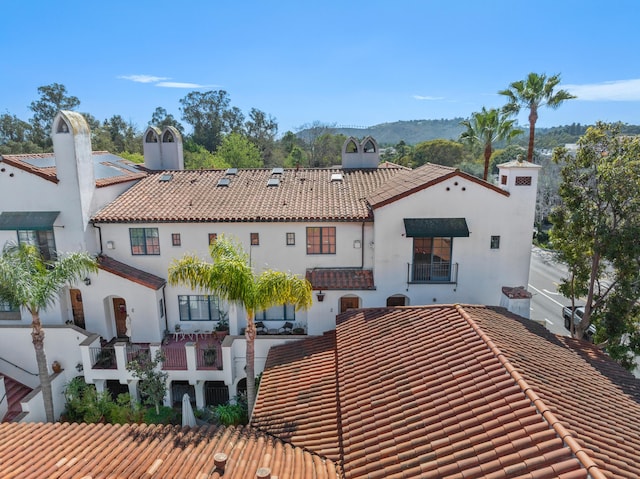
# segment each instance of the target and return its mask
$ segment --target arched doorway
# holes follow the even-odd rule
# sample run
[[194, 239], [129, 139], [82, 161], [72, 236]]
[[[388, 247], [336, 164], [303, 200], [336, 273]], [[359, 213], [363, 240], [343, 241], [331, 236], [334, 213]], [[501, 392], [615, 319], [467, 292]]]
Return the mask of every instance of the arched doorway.
[[85, 319], [83, 306], [82, 295], [80, 289], [69, 289], [72, 310], [73, 320], [74, 324], [79, 327], [85, 329]]
[[407, 306], [408, 304], [408, 299], [406, 296], [398, 294], [399, 295], [394, 295], [387, 298], [386, 302], [386, 306], [388, 307], [401, 306]]
[[356, 309], [360, 307], [360, 298], [356, 296], [344, 296], [340, 298], [340, 314], [350, 309]]
[[112, 300], [113, 307], [114, 317], [116, 328], [116, 336], [119, 338], [127, 338], [127, 311], [126, 302], [123, 298], [119, 297], [113, 297]]

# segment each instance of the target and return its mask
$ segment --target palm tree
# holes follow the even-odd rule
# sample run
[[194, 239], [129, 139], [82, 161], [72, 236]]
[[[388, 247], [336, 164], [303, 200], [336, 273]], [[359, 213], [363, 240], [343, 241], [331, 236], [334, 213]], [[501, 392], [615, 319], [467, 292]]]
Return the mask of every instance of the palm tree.
[[564, 101], [577, 97], [564, 90], [553, 91], [560, 82], [560, 75], [558, 74], [548, 77], [544, 74], [538, 74], [531, 72], [525, 80], [511, 83], [508, 89], [499, 91], [498, 94], [505, 95], [508, 99], [508, 103], [503, 107], [503, 111], [508, 114], [518, 114], [522, 106], [529, 109], [529, 139], [527, 157], [527, 161], [532, 162], [533, 158], [535, 127], [538, 117], [538, 109], [543, 106], [547, 106], [554, 109], [558, 108]]
[[522, 134], [523, 130], [514, 127], [517, 120], [509, 120], [507, 114], [501, 112], [497, 109], [486, 110], [483, 106], [481, 111], [472, 113], [471, 118], [460, 122], [462, 126], [466, 127], [466, 131], [462, 132], [459, 139], [472, 145], [477, 144], [481, 145], [484, 149], [484, 168], [483, 179], [487, 181], [490, 160], [493, 150], [493, 142], [504, 140], [509, 141], [518, 135]]
[[54, 413], [51, 386], [44, 346], [44, 332], [40, 319], [40, 312], [53, 305], [64, 286], [86, 276], [88, 273], [97, 271], [97, 263], [88, 254], [79, 252], [61, 255], [55, 260], [49, 261], [45, 260], [38, 249], [34, 245], [9, 243], [4, 246], [0, 259], [0, 299], [20, 308], [24, 308], [30, 312], [32, 317], [32, 336], [47, 421], [54, 422]]
[[181, 259], [173, 261], [169, 268], [168, 280], [171, 285], [185, 284], [193, 289], [199, 289], [211, 292], [224, 300], [241, 304], [245, 310], [247, 323], [245, 331], [246, 345], [246, 363], [248, 415], [251, 416], [256, 395], [255, 380], [255, 343], [256, 331], [254, 319], [257, 311], [264, 310], [276, 305], [293, 304], [297, 310], [310, 308], [312, 302], [311, 285], [307, 280], [293, 274], [268, 269], [258, 275], [253, 270], [249, 262], [249, 258], [240, 245], [220, 235], [210, 247], [210, 253], [213, 263], [205, 262], [192, 255], [186, 255]]

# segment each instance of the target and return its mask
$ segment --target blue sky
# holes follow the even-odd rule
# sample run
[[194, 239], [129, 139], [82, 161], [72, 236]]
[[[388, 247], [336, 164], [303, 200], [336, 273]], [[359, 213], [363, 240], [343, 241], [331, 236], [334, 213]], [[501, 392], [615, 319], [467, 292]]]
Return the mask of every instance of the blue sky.
[[[171, 2], [160, 0], [67, 1], [5, 0], [0, 38], [0, 110], [27, 120], [31, 115], [28, 105], [38, 98], [37, 87], [59, 82], [82, 101], [79, 110], [102, 120], [118, 114], [144, 129], [158, 105], [181, 119], [179, 99], [194, 90], [225, 89], [234, 105], [246, 113], [254, 106], [276, 117], [282, 133], [313, 121], [360, 126], [403, 120], [467, 117], [482, 107], [501, 107], [505, 99], [495, 93], [532, 72], [562, 75], [563, 87], [580, 96], [556, 110], [541, 110], [538, 126], [552, 126], [577, 122], [586, 124], [601, 120], [640, 124], [640, 35], [638, 28], [640, 5], [636, 0], [590, 1], [548, 0], [336, 1], [219, 0]], [[519, 117], [521, 125], [528, 124], [524, 114]]]

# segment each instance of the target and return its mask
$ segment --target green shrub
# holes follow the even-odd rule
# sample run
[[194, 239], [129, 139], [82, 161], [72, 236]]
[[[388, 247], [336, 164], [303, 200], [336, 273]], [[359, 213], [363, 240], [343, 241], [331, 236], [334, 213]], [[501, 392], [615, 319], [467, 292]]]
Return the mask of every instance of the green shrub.
[[176, 411], [172, 408], [167, 406], [160, 406], [157, 413], [155, 407], [147, 409], [144, 413], [143, 421], [148, 424], [178, 424], [177, 419], [178, 415]]
[[246, 395], [239, 395], [235, 397], [234, 401], [230, 401], [226, 404], [219, 405], [212, 408], [213, 413], [218, 422], [226, 426], [235, 425], [244, 425], [248, 423], [248, 412]]

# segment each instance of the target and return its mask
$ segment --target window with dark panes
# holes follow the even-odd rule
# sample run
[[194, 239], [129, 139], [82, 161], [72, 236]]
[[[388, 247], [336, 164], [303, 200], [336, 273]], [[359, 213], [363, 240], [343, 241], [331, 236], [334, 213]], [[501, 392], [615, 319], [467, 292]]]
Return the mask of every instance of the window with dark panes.
[[131, 251], [133, 255], [159, 255], [160, 253], [158, 228], [130, 228]]
[[260, 244], [259, 237], [259, 233], [250, 233], [250, 244], [253, 245], [258, 245]]
[[180, 233], [173, 233], [172, 236], [172, 245], [175, 246], [181, 246], [181, 237]]
[[286, 233], [286, 245], [295, 245], [295, 233], [291, 232], [287, 232], [289, 233]]
[[212, 295], [178, 295], [180, 321], [217, 321], [220, 319], [219, 310], [219, 302], [217, 297]]
[[307, 254], [336, 254], [336, 227], [307, 227]]

